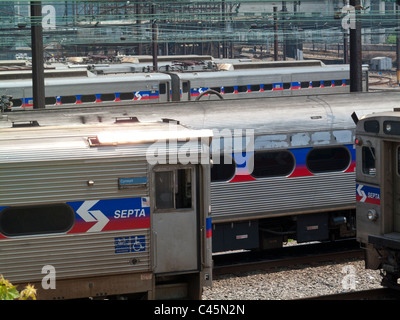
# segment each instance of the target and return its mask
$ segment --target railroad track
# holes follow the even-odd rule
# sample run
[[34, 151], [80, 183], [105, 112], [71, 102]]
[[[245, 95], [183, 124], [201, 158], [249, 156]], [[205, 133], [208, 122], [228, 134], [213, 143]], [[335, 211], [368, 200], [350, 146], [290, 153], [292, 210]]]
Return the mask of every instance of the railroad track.
[[266, 270], [281, 267], [286, 267], [304, 264], [313, 264], [330, 261], [335, 262], [355, 258], [363, 258], [364, 254], [355, 240], [348, 240], [344, 241], [330, 243], [318, 243], [303, 245], [290, 246], [279, 249], [257, 252], [245, 252], [230, 254], [213, 255], [214, 264], [213, 275], [215, 277], [226, 274], [232, 274], [252, 271], [257, 270]]

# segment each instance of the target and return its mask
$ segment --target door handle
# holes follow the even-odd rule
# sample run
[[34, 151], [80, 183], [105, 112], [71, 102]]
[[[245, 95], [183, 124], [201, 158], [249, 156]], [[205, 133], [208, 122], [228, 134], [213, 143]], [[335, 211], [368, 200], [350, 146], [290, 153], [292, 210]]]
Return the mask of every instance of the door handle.
[[153, 272], [154, 272], [157, 266], [157, 232], [155, 231], [153, 231]]

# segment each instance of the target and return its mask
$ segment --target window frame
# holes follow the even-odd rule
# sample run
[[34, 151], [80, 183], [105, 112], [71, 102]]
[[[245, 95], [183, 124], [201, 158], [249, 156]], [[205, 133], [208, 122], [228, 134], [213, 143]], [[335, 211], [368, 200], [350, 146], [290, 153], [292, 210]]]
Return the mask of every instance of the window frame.
[[[154, 213], [176, 212], [177, 211], [181, 212], [186, 211], [191, 211], [195, 210], [196, 201], [195, 196], [196, 181], [195, 170], [194, 166], [176, 165], [172, 165], [168, 166], [158, 166], [153, 168], [153, 177], [154, 185], [153, 189], [154, 195]], [[157, 208], [157, 191], [156, 174], [161, 172], [172, 172], [172, 180], [173, 188], [172, 193], [173, 207], [167, 208]], [[190, 170], [191, 174], [191, 206], [187, 207], [177, 208], [177, 201], [176, 197], [177, 193], [176, 191], [177, 186], [178, 170]]]
[[[326, 146], [318, 147], [313, 147], [308, 153], [306, 157], [305, 163], [308, 170], [313, 174], [320, 174], [336, 172], [343, 172], [347, 170], [351, 164], [352, 159], [350, 151], [345, 146], [337, 145], [339, 146], [334, 146], [324, 147]], [[328, 150], [331, 149], [343, 149], [346, 154], [348, 158], [348, 161], [346, 166], [342, 168], [333, 170], [332, 169], [326, 170], [315, 170], [310, 168], [309, 161], [311, 155], [314, 151], [318, 150]]]
[[[221, 155], [220, 156], [220, 162], [219, 164], [215, 164], [213, 163], [212, 167], [210, 170], [210, 182], [212, 183], [223, 182], [227, 182], [231, 180], [235, 177], [236, 173], [237, 165], [233, 156], [228, 154], [227, 155], [223, 154]], [[222, 161], [226, 156], [231, 158], [232, 162], [231, 164], [226, 164], [227, 165], [232, 166], [233, 164], [233, 172], [231, 176], [227, 179], [223, 179], [213, 180], [212, 175], [213, 170], [214, 166], [222, 165], [226, 165], [224, 164], [226, 163], [221, 163], [221, 159]]]
[[[65, 203], [55, 203], [51, 204], [48, 204], [12, 206], [5, 207], [0, 213], [0, 233], [8, 237], [12, 238], [24, 236], [38, 236], [54, 234], [61, 234], [66, 233], [71, 230], [75, 223], [75, 212], [72, 207]], [[65, 227], [51, 230], [51, 228], [44, 228], [47, 230], [34, 229], [25, 231], [23, 230], [19, 232], [9, 232], [9, 227], [4, 228], [5, 219], [11, 219], [5, 216], [11, 211], [21, 211], [10, 213], [16, 218], [21, 219], [28, 224], [24, 225], [19, 224], [18, 227], [31, 228], [35, 226], [31, 223], [35, 220], [26, 220], [26, 215], [30, 215], [35, 214], [35, 210], [40, 210], [41, 207], [49, 211], [53, 206], [53, 210], [59, 212], [60, 206], [64, 207], [65, 211], [66, 212], [62, 212], [66, 215], [64, 218], [66, 220]], [[43, 215], [48, 214], [55, 214], [53, 213], [45, 212], [37, 217], [38, 221], [35, 221], [36, 224], [41, 224], [45, 220]], [[27, 212], [27, 210], [31, 210], [31, 213]], [[17, 220], [14, 224], [19, 222]]]
[[[361, 157], [362, 161], [361, 170], [362, 174], [369, 177], [376, 177], [376, 159], [375, 148], [370, 146], [362, 146], [361, 151]], [[364, 165], [365, 163], [365, 155], [364, 150], [369, 150], [374, 162], [375, 173], [373, 174], [367, 173], [366, 174], [365, 169], [367, 169]], [[373, 169], [368, 167], [368, 170]]]
[[[296, 165], [296, 161], [295, 157], [291, 151], [286, 149], [277, 149], [275, 150], [261, 150], [255, 151], [253, 155], [251, 156], [254, 164], [253, 169], [253, 170], [250, 174], [253, 178], [258, 179], [270, 178], [279, 177], [286, 177], [290, 175], [295, 169]], [[272, 153], [281, 154], [286, 154], [290, 157], [292, 164], [291, 169], [281, 173], [265, 175], [255, 175], [254, 173], [256, 169], [256, 160], [255, 158], [257, 154], [274, 154]], [[275, 162], [276, 157], [275, 155], [274, 160]]]

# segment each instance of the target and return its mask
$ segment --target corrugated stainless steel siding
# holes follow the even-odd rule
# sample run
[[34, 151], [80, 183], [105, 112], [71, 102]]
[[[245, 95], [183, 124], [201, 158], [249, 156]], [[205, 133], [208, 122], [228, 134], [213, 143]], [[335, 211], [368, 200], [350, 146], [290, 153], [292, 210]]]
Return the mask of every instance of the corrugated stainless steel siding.
[[[132, 196], [132, 190], [118, 190], [118, 178], [140, 176], [138, 177], [147, 176], [147, 161], [135, 161], [127, 159], [121, 159], [118, 161], [103, 160], [97, 159], [97, 161], [86, 161], [52, 162], [24, 163], [9, 165], [0, 167], [0, 206], [8, 206], [12, 205], [86, 200], [95, 199], [106, 199]], [[136, 197], [148, 196], [148, 187], [135, 188], [134, 192]], [[87, 180], [94, 180], [94, 186], [88, 187]]]
[[0, 153], [1, 151], [0, 163], [6, 165], [13, 163], [22, 163], [28, 161], [66, 161], [71, 160], [84, 159], [88, 162], [97, 159], [114, 159], [114, 161], [122, 157], [129, 157], [146, 160], [148, 151], [148, 156], [157, 155], [161, 157], [171, 154], [177, 154], [181, 151], [181, 157], [185, 156], [187, 151], [192, 151], [191, 155], [197, 155], [201, 150], [201, 145], [196, 142], [188, 142], [184, 143], [180, 142], [175, 145], [168, 145], [163, 143], [157, 144], [139, 144], [127, 146], [114, 146], [88, 147], [84, 141], [77, 141], [71, 142], [46, 140], [47, 146], [42, 146], [36, 141], [31, 141], [24, 144], [13, 146], [12, 141], [0, 144]]
[[[107, 232], [73, 235], [49, 235], [30, 237], [22, 237], [0, 240], [0, 250], [1, 254], [0, 265], [0, 272], [7, 280], [14, 282], [41, 281], [46, 274], [42, 274], [42, 268], [46, 265], [54, 266], [56, 273], [56, 281], [61, 279], [77, 277], [134, 272], [145, 272], [151, 270], [150, 251], [150, 233], [148, 229]], [[137, 235], [146, 235], [145, 251], [125, 253], [115, 253], [115, 237], [134, 236]], [[131, 263], [134, 258], [138, 261], [135, 265]]]
[[[52, 234], [37, 236], [23, 236], [0, 240], [0, 273], [11, 281], [34, 281], [42, 279], [41, 269], [45, 265], [49, 264], [55, 267], [57, 279], [129, 272], [138, 272], [151, 270], [150, 253], [150, 230], [146, 229], [134, 230], [99, 232], [87, 234]], [[118, 178], [140, 176], [147, 176], [147, 162], [130, 159], [109, 160], [105, 159], [95, 159], [95, 161], [76, 160], [62, 161], [45, 161], [4, 165], [0, 166], [0, 206], [24, 205], [42, 203], [55, 203], [71, 201], [98, 199], [112, 199], [133, 197], [149, 196], [148, 185], [133, 189], [118, 190]], [[146, 251], [135, 253], [115, 253], [115, 237], [146, 235]], [[95, 184], [92, 188], [87, 185], [87, 180], [93, 180]], [[130, 264], [134, 257], [140, 261], [134, 265]]]
[[327, 174], [320, 174], [308, 177], [282, 178], [266, 178], [255, 181], [231, 183], [225, 182], [211, 183], [211, 195], [212, 213], [213, 221], [228, 219], [237, 217], [250, 219], [254, 216], [264, 215], [271, 218], [275, 213], [284, 214], [292, 214], [298, 211], [304, 211], [318, 209], [322, 210], [326, 207], [351, 205], [355, 204], [354, 173], [331, 173]]

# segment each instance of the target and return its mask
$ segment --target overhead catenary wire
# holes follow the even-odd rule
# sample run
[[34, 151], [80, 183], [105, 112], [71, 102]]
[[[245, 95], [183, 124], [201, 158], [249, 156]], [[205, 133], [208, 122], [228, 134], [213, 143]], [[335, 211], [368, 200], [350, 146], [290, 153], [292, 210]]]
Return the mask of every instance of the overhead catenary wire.
[[[151, 44], [153, 40], [151, 32], [151, 25], [155, 20], [158, 30], [157, 43], [214, 43], [226, 41], [245, 44], [274, 42], [274, 19], [273, 6], [278, 6], [277, 15], [279, 41], [292, 38], [315, 43], [342, 43], [346, 30], [342, 29], [341, 20], [345, 15], [341, 12], [341, 1], [320, 12], [311, 5], [317, 1], [284, 1], [286, 10], [284, 10], [283, 1], [262, 0], [248, 1], [219, 0], [191, 1], [101, 1], [97, 0], [77, 1], [52, 0], [41, 2], [42, 6], [53, 6], [55, 10], [55, 30], [44, 30], [44, 44], [65, 46], [70, 45], [89, 45], [105, 43], [125, 45], [131, 43]], [[0, 49], [6, 49], [15, 46], [30, 46], [29, 25], [42, 23], [47, 14], [45, 10], [42, 18], [34, 19], [29, 14], [29, 6], [37, 1], [22, 0], [18, 1], [0, 1]], [[383, 33], [395, 35], [397, 25], [396, 10], [386, 10], [384, 14], [370, 6], [362, 8], [360, 18], [364, 31], [363, 36], [378, 36]], [[157, 10], [151, 10], [152, 4]]]

